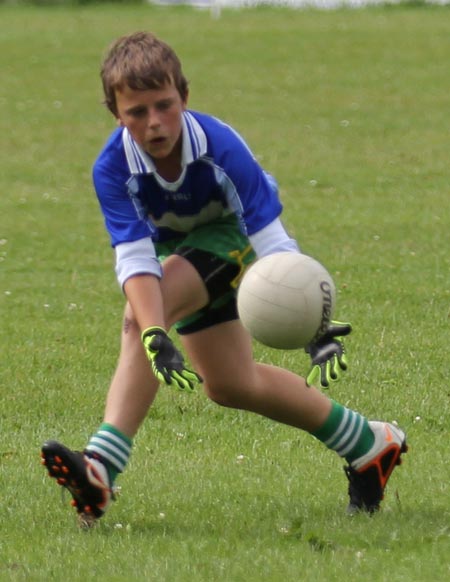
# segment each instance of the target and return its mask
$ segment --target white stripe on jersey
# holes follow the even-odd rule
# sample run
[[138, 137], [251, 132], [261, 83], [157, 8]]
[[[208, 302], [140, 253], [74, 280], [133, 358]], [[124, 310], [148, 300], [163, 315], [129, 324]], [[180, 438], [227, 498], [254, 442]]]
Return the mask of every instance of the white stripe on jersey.
[[147, 161], [143, 156], [138, 145], [134, 141], [129, 133], [127, 128], [124, 128], [122, 136], [123, 143], [129, 169], [131, 174], [137, 174], [144, 173], [149, 171]]

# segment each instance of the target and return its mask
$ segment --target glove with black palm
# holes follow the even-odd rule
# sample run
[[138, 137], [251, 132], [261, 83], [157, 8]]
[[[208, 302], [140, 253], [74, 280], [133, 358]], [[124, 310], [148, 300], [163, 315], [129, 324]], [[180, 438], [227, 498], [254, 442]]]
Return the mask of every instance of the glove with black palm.
[[193, 391], [196, 383], [202, 382], [202, 378], [196, 372], [189, 370], [185, 367], [183, 356], [175, 346], [165, 331], [159, 327], [150, 327], [142, 332], [142, 341], [148, 358], [151, 363], [153, 372], [158, 380], [169, 385], [173, 385], [180, 390]]
[[347, 361], [343, 337], [349, 335], [352, 330], [351, 324], [335, 321], [331, 321], [326, 332], [316, 341], [310, 344], [305, 348], [306, 352], [310, 354], [312, 365], [305, 382], [310, 386], [319, 384], [324, 388], [328, 388], [331, 381], [335, 381], [339, 380], [341, 372], [347, 370]]

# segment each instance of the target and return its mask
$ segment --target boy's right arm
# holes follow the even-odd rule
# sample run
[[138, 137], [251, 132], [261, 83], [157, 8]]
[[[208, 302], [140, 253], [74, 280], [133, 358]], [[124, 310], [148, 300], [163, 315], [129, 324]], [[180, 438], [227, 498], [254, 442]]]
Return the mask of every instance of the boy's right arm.
[[130, 304], [142, 334], [142, 341], [154, 374], [159, 381], [175, 386], [182, 390], [192, 390], [196, 382], [201, 381], [199, 376], [185, 368], [183, 356], [175, 347], [165, 331], [164, 311], [159, 281], [162, 274], [161, 267], [150, 234], [149, 226], [137, 210], [129, 195], [126, 185], [129, 174], [129, 169], [125, 162], [125, 158], [117, 153], [120, 149], [122, 141], [122, 132], [116, 131], [113, 135], [110, 142], [94, 164], [93, 177], [95, 189], [116, 256], [116, 273], [118, 281]]
[[203, 381], [199, 375], [185, 367], [183, 356], [177, 349], [165, 331], [163, 300], [160, 288], [159, 278], [152, 275], [144, 274], [131, 277], [124, 283], [123, 289], [132, 308], [138, 324], [142, 332], [141, 336], [146, 354], [151, 364], [153, 372], [158, 380], [169, 385], [173, 385], [181, 390], [192, 391], [196, 383]]

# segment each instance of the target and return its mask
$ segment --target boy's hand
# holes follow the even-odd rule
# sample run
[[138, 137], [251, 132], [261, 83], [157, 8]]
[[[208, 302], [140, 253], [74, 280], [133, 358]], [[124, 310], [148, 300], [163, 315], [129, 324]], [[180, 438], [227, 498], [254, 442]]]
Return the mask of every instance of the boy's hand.
[[348, 323], [343, 323], [336, 321], [331, 321], [327, 331], [315, 342], [310, 344], [305, 348], [306, 352], [310, 354], [312, 362], [312, 366], [306, 379], [307, 386], [318, 385], [319, 383], [322, 387], [327, 388], [331, 381], [337, 381], [340, 377], [340, 372], [347, 370], [347, 362], [343, 338], [351, 333], [353, 327]]
[[159, 327], [151, 327], [142, 332], [142, 341], [148, 358], [151, 363], [153, 372], [158, 380], [169, 385], [175, 385], [179, 390], [193, 391], [196, 383], [202, 381], [201, 377], [196, 373], [185, 368], [183, 356], [177, 349], [165, 331]]

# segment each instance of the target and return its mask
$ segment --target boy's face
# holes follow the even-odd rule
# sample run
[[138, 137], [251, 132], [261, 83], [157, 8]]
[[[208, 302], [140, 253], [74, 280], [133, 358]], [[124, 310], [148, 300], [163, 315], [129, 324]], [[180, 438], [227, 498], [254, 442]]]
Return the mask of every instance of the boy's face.
[[178, 91], [174, 85], [168, 84], [161, 89], [149, 90], [134, 90], [126, 86], [120, 91], [116, 91], [117, 117], [120, 124], [128, 129], [133, 138], [152, 158], [163, 159], [171, 155], [179, 142], [182, 128], [182, 114], [186, 107], [186, 101], [183, 101]]

